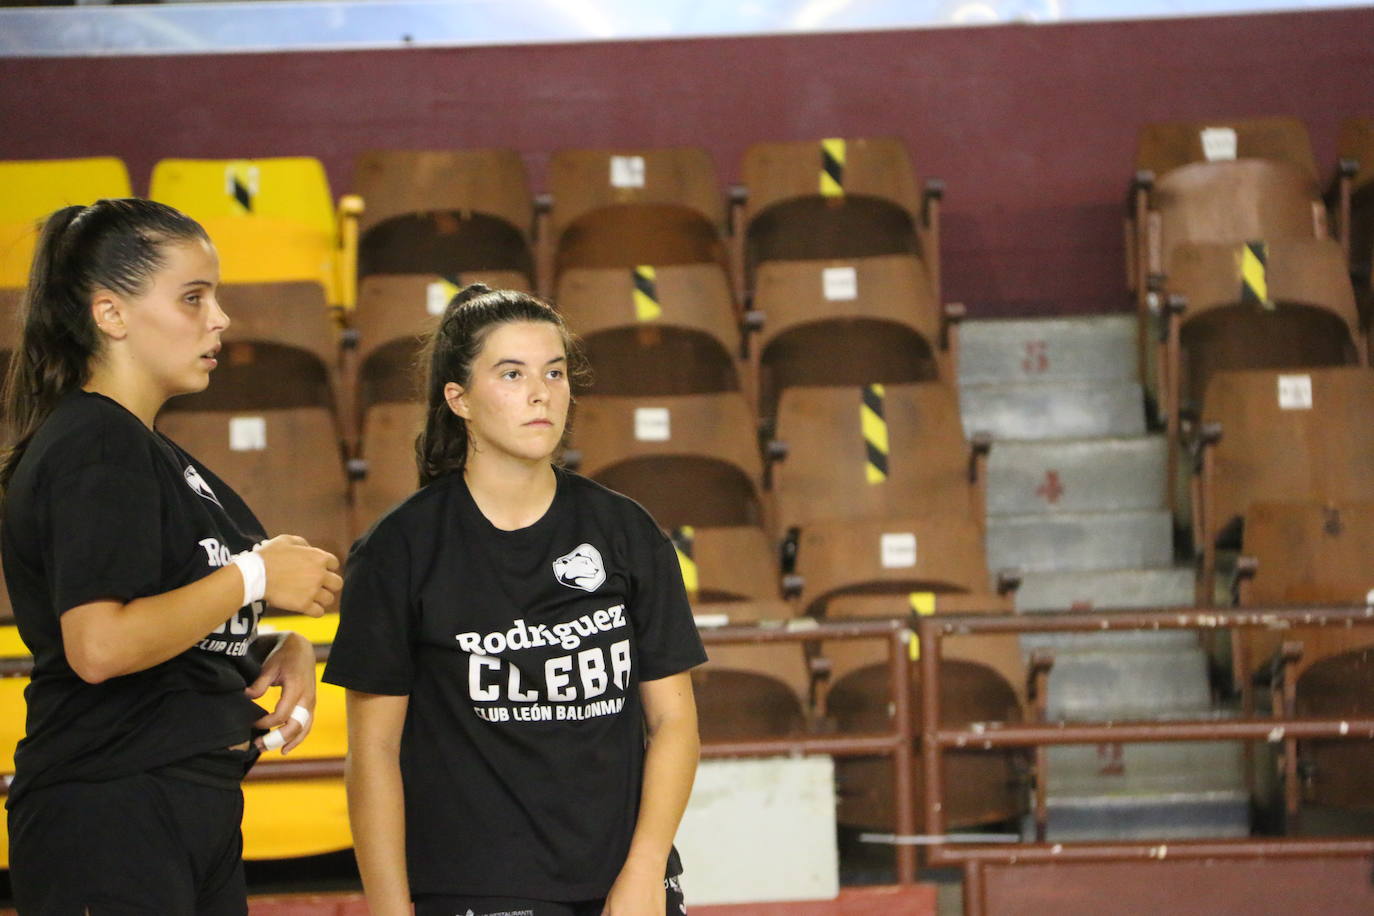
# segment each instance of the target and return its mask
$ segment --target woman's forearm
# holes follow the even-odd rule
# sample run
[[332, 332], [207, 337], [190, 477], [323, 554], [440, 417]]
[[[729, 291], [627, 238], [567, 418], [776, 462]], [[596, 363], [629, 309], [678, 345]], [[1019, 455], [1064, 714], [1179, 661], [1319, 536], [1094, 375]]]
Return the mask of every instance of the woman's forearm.
[[348, 692], [349, 749], [344, 772], [354, 849], [370, 913], [374, 916], [410, 916], [412, 911], [407, 871], [403, 783], [399, 763], [399, 737], [409, 698], [377, 696]]
[[[690, 698], [690, 681], [684, 673], [673, 687], [677, 696], [669, 707], [656, 716], [650, 709], [650, 734], [646, 757], [639, 813], [624, 869], [629, 870], [648, 870], [662, 878], [673, 840], [689, 799], [699, 759], [700, 745], [695, 708]], [[680, 699], [683, 686], [686, 692], [686, 703]]]

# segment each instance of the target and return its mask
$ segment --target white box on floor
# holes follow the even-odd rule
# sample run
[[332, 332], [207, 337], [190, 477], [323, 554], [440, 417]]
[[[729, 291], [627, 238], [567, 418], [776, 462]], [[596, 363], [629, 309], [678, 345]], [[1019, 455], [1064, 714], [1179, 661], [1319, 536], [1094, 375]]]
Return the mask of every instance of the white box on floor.
[[836, 839], [834, 769], [831, 757], [817, 757], [703, 761], [699, 767], [692, 797], [675, 841], [684, 864], [683, 887], [688, 905], [774, 901], [832, 899], [839, 893], [838, 853]]

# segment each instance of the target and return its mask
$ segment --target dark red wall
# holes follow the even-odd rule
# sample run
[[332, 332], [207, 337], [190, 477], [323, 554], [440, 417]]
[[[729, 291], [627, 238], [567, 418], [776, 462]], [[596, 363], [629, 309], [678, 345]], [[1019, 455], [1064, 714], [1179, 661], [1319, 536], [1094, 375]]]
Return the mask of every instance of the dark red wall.
[[323, 158], [338, 194], [347, 189], [354, 156], [373, 147], [510, 146], [523, 152], [537, 187], [551, 149], [580, 146], [697, 144], [714, 154], [723, 182], [736, 179], [744, 147], [759, 140], [895, 134], [906, 140], [920, 174], [948, 182], [945, 247], [946, 297], [967, 302], [973, 315], [1107, 311], [1123, 307], [1122, 206], [1138, 127], [1143, 121], [1290, 114], [1306, 120], [1322, 167], [1333, 166], [1338, 123], [1347, 116], [1374, 116], [1374, 8], [1239, 17], [930, 30], [859, 34], [493, 48], [140, 58], [0, 60], [0, 159], [115, 154], [127, 160], [136, 190], [144, 190], [154, 160], [166, 156], [222, 157], [309, 154]]

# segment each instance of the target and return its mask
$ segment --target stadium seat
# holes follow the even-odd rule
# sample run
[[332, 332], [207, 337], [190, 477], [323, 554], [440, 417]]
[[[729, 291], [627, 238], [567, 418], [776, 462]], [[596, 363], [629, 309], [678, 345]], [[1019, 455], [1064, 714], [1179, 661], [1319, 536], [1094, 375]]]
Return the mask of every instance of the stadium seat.
[[450, 276], [471, 271], [503, 272], [521, 275], [522, 282], [505, 284], [514, 288], [531, 289], [536, 279], [531, 243], [534, 209], [523, 162], [516, 151], [500, 149], [439, 151], [376, 150], [362, 154], [356, 165], [352, 189], [363, 198], [366, 209], [360, 220], [359, 278], [380, 274], [414, 274]]
[[1198, 601], [1209, 605], [1218, 547], [1236, 547], [1242, 520], [1254, 503], [1271, 501], [1374, 502], [1374, 426], [1367, 421], [1374, 412], [1374, 370], [1351, 367], [1288, 371], [1266, 370], [1216, 372], [1208, 383], [1198, 441], [1201, 454], [1200, 473], [1194, 476], [1194, 543], [1203, 556]]
[[762, 529], [754, 526], [708, 527], [678, 526], [669, 532], [677, 551], [688, 595], [694, 603], [711, 604], [745, 601], [771, 601], [780, 599], [777, 553]]
[[[1023, 717], [1026, 674], [1015, 636], [951, 638], [943, 642], [941, 669], [941, 721], [954, 728], [974, 722], [1020, 722]], [[824, 701], [827, 717], [840, 731], [873, 732], [892, 727], [891, 689], [887, 646], [870, 639], [822, 642]], [[995, 752], [951, 751], [945, 756], [945, 812], [947, 826], [955, 829], [1010, 820], [1025, 811], [1024, 792], [1016, 775], [1018, 751], [1004, 750]], [[881, 595], [852, 595], [833, 598], [826, 607], [826, 621], [949, 613], [1009, 612], [1007, 599], [991, 594], [918, 592]], [[895, 822], [890, 760], [878, 758], [856, 758], [836, 761], [840, 824], [892, 830]], [[920, 670], [913, 665], [912, 727], [920, 729]], [[913, 766], [917, 786], [923, 781], [923, 766], [918, 754]]]
[[984, 516], [985, 448], [969, 446], [964, 436], [956, 395], [945, 385], [933, 383], [836, 388], [800, 387], [785, 389], [779, 405], [775, 442], [770, 445], [773, 509], [772, 530], [780, 536], [791, 527], [826, 520], [902, 517], [943, 518], [980, 524]]
[[1288, 240], [1231, 244], [1189, 243], [1173, 250], [1164, 291], [1169, 295], [1162, 349], [1164, 411], [1171, 442], [1176, 442], [1180, 410], [1194, 413], [1212, 375], [1221, 370], [1271, 368], [1293, 369], [1366, 363], [1364, 339], [1340, 244], [1330, 239]]
[[324, 288], [327, 305], [348, 311], [354, 305], [357, 256], [357, 200], [345, 198], [336, 213], [323, 167], [317, 159], [303, 157], [249, 160], [161, 160], [154, 166], [149, 197], [174, 206], [201, 222], [216, 245], [221, 260], [221, 279], [224, 284], [257, 283], [317, 282]]
[[0, 297], [0, 303], [7, 311], [18, 298], [15, 292], [27, 286], [33, 254], [43, 222], [56, 210], [69, 205], [88, 205], [101, 198], [124, 198], [132, 195], [128, 173], [122, 161], [112, 157], [82, 159], [20, 160], [0, 161]]
[[727, 274], [715, 263], [662, 266], [640, 265], [630, 268], [576, 268], [565, 270], [559, 278], [556, 302], [570, 328], [581, 337], [594, 374], [594, 390], [600, 395], [663, 396], [740, 390], [739, 328]]
[[983, 595], [992, 587], [987, 568], [981, 527], [971, 517], [954, 515], [917, 517], [889, 515], [880, 518], [814, 521], [803, 525], [787, 540], [784, 584], [788, 592], [798, 595], [804, 612], [812, 616], [828, 616], [828, 603], [845, 594], [904, 594], [923, 592]]
[[[1243, 607], [1267, 608], [1280, 606], [1365, 605], [1374, 586], [1374, 557], [1369, 549], [1374, 540], [1374, 502], [1265, 502], [1251, 502], [1245, 513], [1241, 548], [1243, 573], [1238, 584], [1238, 604]], [[1298, 625], [1282, 629], [1246, 629], [1236, 631], [1247, 653], [1243, 670], [1251, 672], [1271, 662], [1284, 643], [1299, 642], [1304, 646], [1291, 674], [1300, 679], [1310, 667], [1331, 656], [1374, 645], [1374, 627], [1305, 627]]]
[[767, 261], [757, 269], [749, 328], [758, 332], [749, 345], [760, 382], [760, 415], [774, 417], [780, 391], [793, 386], [891, 384], [953, 378], [953, 325], [934, 296], [931, 280], [922, 261], [908, 255], [886, 255], [849, 260]]
[[1131, 208], [1127, 219], [1129, 287], [1136, 293], [1140, 327], [1141, 364], [1148, 389], [1162, 402], [1165, 397], [1158, 392], [1160, 370], [1152, 342], [1164, 295], [1161, 285], [1172, 272], [1172, 252], [1177, 246], [1189, 243], [1229, 245], [1329, 238], [1326, 213], [1319, 195], [1317, 174], [1306, 131], [1300, 122], [1285, 117], [1239, 121], [1155, 124], [1142, 127], [1137, 149], [1137, 171], [1131, 186]]
[[[809, 704], [810, 678], [803, 644], [795, 642], [711, 645], [707, 662], [691, 671], [702, 739], [708, 741], [747, 740], [794, 735], [806, 730]], [[700, 627], [734, 624], [785, 624], [792, 619], [792, 604], [775, 599], [763, 600], [692, 603]]]
[[360, 536], [386, 511], [412, 494], [418, 487], [415, 442], [424, 425], [425, 405], [417, 401], [385, 401], [369, 405], [363, 417], [361, 444], [355, 457], [350, 463], [353, 511], [351, 529], [353, 538]]
[[348, 490], [341, 448], [341, 434], [333, 411], [321, 397], [326, 385], [321, 377], [314, 386], [269, 384], [274, 374], [271, 361], [278, 355], [269, 348], [254, 348], [261, 358], [239, 369], [247, 377], [237, 381], [220, 380], [203, 394], [174, 399], [158, 418], [158, 428], [221, 477], [254, 509], [270, 536], [284, 533], [297, 534], [344, 560], [351, 542], [348, 527]]
[[935, 302], [940, 298], [939, 255], [939, 182], [930, 182], [924, 194], [919, 189], [904, 145], [895, 138], [827, 139], [816, 141], [754, 144], [746, 151], [742, 168], [747, 199], [735, 218], [736, 234], [742, 241], [741, 260], [750, 283], [759, 264], [770, 260], [799, 260], [850, 259], [892, 254], [915, 255], [926, 264]]
[[553, 153], [548, 168], [548, 185], [554, 201], [541, 240], [546, 246], [545, 257], [553, 278], [572, 268], [631, 268], [646, 264], [658, 267], [695, 263], [716, 263], [728, 269], [728, 258], [723, 239], [726, 222], [724, 203], [710, 156], [704, 149], [683, 147], [658, 149], [562, 150]]
[[761, 524], [761, 459], [758, 451], [755, 422], [743, 395], [734, 392], [642, 398], [593, 395], [579, 397], [571, 421], [571, 448], [567, 461], [583, 474], [641, 502], [666, 529], [689, 524], [701, 527]]

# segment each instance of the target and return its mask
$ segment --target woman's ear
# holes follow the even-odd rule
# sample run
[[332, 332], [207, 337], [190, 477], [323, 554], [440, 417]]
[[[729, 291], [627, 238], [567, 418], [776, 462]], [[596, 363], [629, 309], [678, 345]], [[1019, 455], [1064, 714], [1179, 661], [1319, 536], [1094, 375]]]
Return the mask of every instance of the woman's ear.
[[456, 415], [464, 419], [469, 419], [469, 412], [464, 395], [464, 389], [456, 383], [450, 382], [444, 385], [444, 398], [450, 410]]
[[96, 291], [92, 298], [91, 307], [92, 318], [98, 330], [109, 338], [120, 340], [127, 336], [127, 330], [124, 300], [113, 291], [102, 289]]

